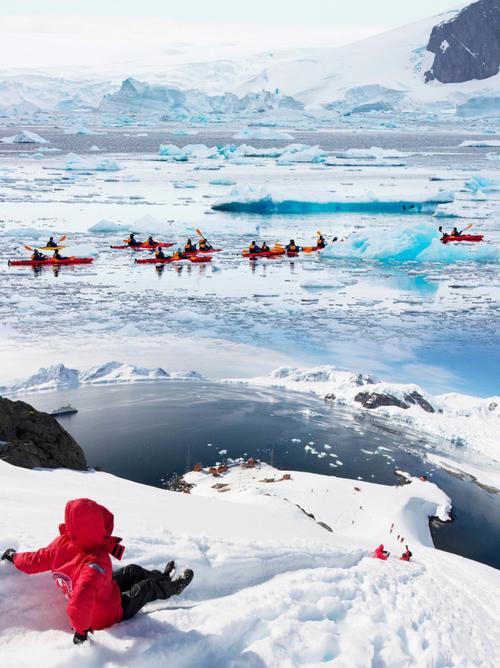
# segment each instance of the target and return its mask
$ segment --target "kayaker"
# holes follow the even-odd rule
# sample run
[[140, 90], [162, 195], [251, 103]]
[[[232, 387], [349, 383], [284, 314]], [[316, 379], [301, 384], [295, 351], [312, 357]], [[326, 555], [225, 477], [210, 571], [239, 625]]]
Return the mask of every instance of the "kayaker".
[[42, 253], [39, 250], [35, 249], [34, 250], [30, 260], [35, 261], [43, 261], [47, 259], [47, 256]]
[[187, 252], [196, 252], [197, 248], [195, 243], [194, 245], [191, 240], [192, 239], [188, 239], [184, 247], [184, 251]]
[[317, 248], [318, 248], [322, 249], [326, 247], [327, 243], [323, 236], [324, 235], [319, 235], [317, 242]]
[[213, 246], [209, 243], [208, 243], [207, 239], [203, 238], [199, 241], [198, 246], [199, 250], [205, 251], [212, 250], [213, 250]]
[[[130, 564], [113, 572], [111, 557], [121, 561], [125, 548], [121, 544], [121, 538], [112, 535], [114, 527], [114, 516], [108, 509], [90, 499], [82, 498], [66, 502], [64, 523], [59, 525], [58, 536], [47, 546], [32, 552], [17, 552], [14, 547], [2, 551], [1, 560], [10, 562], [17, 570], [29, 575], [51, 571], [54, 582], [65, 596], [68, 627], [74, 632], [73, 643], [79, 645], [86, 642], [89, 634], [133, 617], [147, 604], [158, 599], [165, 600], [182, 592], [193, 580], [193, 570], [187, 569], [174, 580], [175, 562], [169, 560], [163, 570], [148, 570], [137, 564]], [[53, 608], [52, 596], [45, 595], [45, 589], [27, 584], [30, 595], [40, 598], [33, 608], [39, 617], [43, 617], [48, 607]]]
[[59, 260], [63, 260], [68, 259], [65, 257], [60, 255], [60, 253], [58, 249], [54, 250], [53, 259]]
[[135, 238], [135, 234], [134, 233], [130, 233], [129, 237], [126, 243], [130, 246], [136, 246], [140, 245], [140, 241], [139, 243]]
[[300, 246], [296, 245], [294, 240], [292, 239], [291, 238], [289, 244], [285, 246], [286, 251], [289, 253], [293, 253], [301, 251], [300, 250]]
[[458, 237], [456, 236], [461, 236], [462, 232], [463, 231], [458, 231], [457, 227], [455, 226], [452, 231], [451, 236]]
[[442, 235], [441, 238], [444, 239], [450, 236], [448, 233], [444, 232], [442, 226], [439, 226], [438, 230], [441, 234]]
[[158, 242], [154, 240], [153, 236], [150, 235], [147, 240], [147, 245], [152, 246], [157, 246], [158, 244]]
[[186, 254], [180, 249], [178, 248], [177, 250], [173, 252], [171, 257], [176, 260], [184, 259], [186, 258]]
[[268, 246], [266, 241], [265, 240], [262, 244], [261, 249], [262, 252], [270, 252], [271, 250], [269, 246]]
[[262, 252], [262, 248], [257, 245], [255, 240], [253, 240], [249, 246], [249, 248], [248, 249], [250, 254], [258, 253]]
[[47, 249], [48, 248], [53, 248], [58, 246], [57, 242], [55, 242], [54, 238], [51, 236], [46, 244]]
[[164, 259], [165, 257], [163, 250], [160, 246], [158, 246], [155, 251], [155, 258], [158, 259]]

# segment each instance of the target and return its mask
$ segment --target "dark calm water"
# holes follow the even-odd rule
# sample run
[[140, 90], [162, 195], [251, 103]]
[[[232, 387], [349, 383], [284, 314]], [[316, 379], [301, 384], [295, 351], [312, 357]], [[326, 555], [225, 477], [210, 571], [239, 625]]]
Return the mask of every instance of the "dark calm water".
[[[134, 481], [161, 487], [162, 481], [175, 472], [183, 473], [198, 461], [208, 466], [229, 457], [254, 456], [283, 468], [365, 480], [385, 484], [395, 484], [395, 469], [400, 468], [414, 475], [425, 474], [452, 498], [455, 522], [432, 529], [436, 546], [500, 568], [500, 495], [487, 491], [466, 478], [462, 479], [428, 465], [422, 457], [424, 440], [418, 434], [398, 431], [374, 416], [355, 415], [311, 396], [216, 383], [192, 381], [169, 381], [105, 387], [91, 386], [63, 392], [33, 395], [25, 399], [41, 410], [50, 410], [69, 401], [79, 410], [77, 415], [60, 418], [61, 423], [83, 447], [89, 464]], [[328, 457], [320, 458], [304, 449], [308, 443], [320, 452], [327, 443], [338, 458]], [[339, 460], [343, 463], [334, 468], [329, 465]]]

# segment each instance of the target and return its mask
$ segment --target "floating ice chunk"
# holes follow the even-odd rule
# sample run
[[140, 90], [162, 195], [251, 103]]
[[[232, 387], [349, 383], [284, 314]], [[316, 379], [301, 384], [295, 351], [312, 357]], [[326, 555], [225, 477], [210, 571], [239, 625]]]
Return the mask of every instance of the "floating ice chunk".
[[480, 148], [487, 147], [500, 147], [500, 140], [486, 139], [488, 140], [472, 140], [464, 141], [459, 145], [462, 147], [476, 147]]
[[246, 127], [232, 137], [235, 139], [255, 139], [289, 140], [294, 139], [292, 135], [284, 131], [278, 129], [265, 127]]
[[318, 146], [311, 146], [313, 147], [302, 148], [295, 150], [291, 148], [283, 153], [277, 160], [277, 164], [300, 163], [321, 163], [326, 159], [327, 153]]
[[67, 154], [64, 170], [73, 171], [118, 171], [122, 169], [121, 164], [110, 158], [84, 158], [74, 153]]
[[500, 179], [495, 179], [477, 175], [476, 175], [466, 182], [465, 187], [469, 190], [473, 192], [491, 192], [500, 191]]
[[204, 144], [189, 144], [181, 148], [173, 144], [161, 144], [159, 151], [159, 155], [162, 160], [167, 160], [181, 162], [185, 162], [192, 158], [197, 159], [213, 159], [219, 157], [219, 151], [216, 146], [209, 147]]
[[311, 290], [320, 289], [328, 289], [341, 288], [345, 287], [345, 284], [335, 280], [326, 277], [322, 279], [311, 279], [300, 282], [300, 287]]
[[452, 202], [455, 196], [451, 193], [441, 192], [427, 198], [417, 199], [400, 199], [378, 198], [372, 194], [358, 199], [328, 199], [326, 195], [320, 197], [316, 194], [309, 199], [304, 195], [302, 199], [288, 198], [284, 195], [274, 197], [265, 187], [256, 187], [244, 185], [233, 189], [226, 197], [222, 198], [211, 207], [216, 210], [264, 214], [325, 213], [345, 212], [358, 213], [366, 212], [370, 213], [425, 214], [433, 214], [440, 203]]
[[227, 455], [228, 451], [227, 449], [223, 449], [219, 451], [219, 455]]
[[440, 234], [434, 225], [429, 223], [424, 223], [417, 225], [406, 226], [395, 232], [383, 234], [378, 230], [364, 230], [355, 234], [345, 241], [333, 244], [321, 252], [321, 259], [326, 260], [338, 258], [359, 258], [389, 262], [398, 261], [403, 262], [412, 261], [453, 263], [459, 261], [489, 261], [496, 262], [498, 258], [498, 249], [484, 244], [443, 244], [440, 240]]
[[6, 230], [3, 234], [7, 237], [20, 238], [27, 238], [38, 239], [47, 235], [47, 231], [42, 230], [34, 228], [26, 227], [20, 227]]
[[102, 150], [99, 146], [95, 145], [92, 145], [89, 150], [93, 152], [98, 152]]
[[88, 228], [88, 232], [101, 234], [114, 233], [124, 232], [128, 231], [128, 227], [118, 223], [103, 219]]
[[500, 161], [500, 153], [497, 153], [491, 152], [486, 155], [486, 159], [490, 160], [491, 161]]
[[174, 188], [179, 189], [193, 189], [197, 187], [197, 183], [196, 182], [188, 181], [172, 181]]
[[29, 143], [42, 144], [46, 144], [50, 142], [48, 140], [33, 132], [25, 130], [24, 130], [12, 136], [8, 137], [3, 137], [0, 141], [4, 143], [11, 144], [25, 144]]
[[237, 183], [233, 180], [228, 178], [217, 178], [219, 179], [214, 179], [208, 182], [210, 185], [225, 186], [229, 186], [234, 185]]
[[377, 159], [379, 160], [389, 158], [404, 158], [408, 157], [408, 153], [401, 152], [395, 149], [385, 149], [373, 146], [368, 149], [350, 149], [343, 151], [336, 151], [335, 154], [337, 158], [350, 158], [373, 159]]

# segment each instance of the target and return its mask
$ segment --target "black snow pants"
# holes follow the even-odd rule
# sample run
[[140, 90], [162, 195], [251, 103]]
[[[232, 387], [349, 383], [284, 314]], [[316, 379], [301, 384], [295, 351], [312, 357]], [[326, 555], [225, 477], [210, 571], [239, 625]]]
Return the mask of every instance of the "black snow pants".
[[131, 619], [144, 606], [148, 603], [158, 599], [167, 599], [171, 596], [177, 593], [177, 585], [169, 580], [164, 574], [157, 570], [150, 571], [138, 565], [132, 564], [124, 567], [113, 573], [113, 577], [120, 590], [123, 612], [122, 620]]

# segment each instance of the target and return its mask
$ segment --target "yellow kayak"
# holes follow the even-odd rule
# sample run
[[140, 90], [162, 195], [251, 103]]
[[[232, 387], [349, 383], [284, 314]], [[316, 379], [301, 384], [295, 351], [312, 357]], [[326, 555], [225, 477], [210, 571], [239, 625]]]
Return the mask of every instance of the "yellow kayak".
[[60, 250], [65, 248], [65, 246], [63, 245], [57, 245], [59, 246], [43, 247], [38, 247], [37, 250], [50, 252], [51, 251]]

